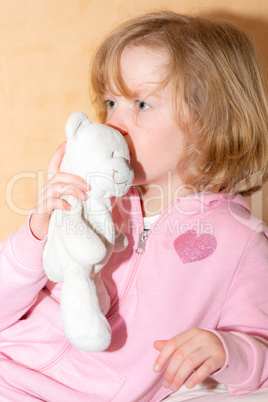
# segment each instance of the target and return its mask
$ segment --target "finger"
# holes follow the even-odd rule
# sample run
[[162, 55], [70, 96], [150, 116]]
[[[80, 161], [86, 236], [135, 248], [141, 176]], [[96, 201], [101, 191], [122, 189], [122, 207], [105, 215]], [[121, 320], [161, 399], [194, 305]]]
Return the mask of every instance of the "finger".
[[179, 348], [173, 355], [169, 363], [164, 376], [165, 386], [174, 391], [178, 390], [195, 371], [195, 373], [187, 383], [189, 387], [193, 387], [203, 380], [212, 373], [222, 367], [225, 361], [225, 352], [218, 338], [206, 331], [199, 331], [199, 333]]
[[66, 200], [62, 199], [52, 199], [54, 200], [50, 200], [50, 204], [51, 208], [50, 207], [51, 213], [55, 210], [57, 209], [60, 210], [69, 211], [71, 208], [71, 206]]
[[47, 193], [47, 197], [50, 194], [54, 197], [58, 198], [65, 195], [70, 195], [81, 200], [82, 201], [84, 201], [88, 199], [88, 195], [78, 187], [74, 185], [70, 184], [64, 184], [60, 183], [58, 184], [54, 184], [50, 186], [48, 186]]
[[56, 150], [51, 159], [48, 165], [48, 170], [47, 168], [48, 174], [47, 172], [48, 179], [51, 179], [58, 171], [59, 173], [61, 163], [64, 155], [66, 146], [66, 142], [65, 142], [59, 146]]
[[220, 367], [213, 362], [213, 358], [209, 358], [211, 359], [206, 360], [194, 373], [191, 377], [186, 383], [187, 388], [192, 388], [194, 387], [206, 379], [207, 377], [220, 368]]
[[[175, 338], [173, 338], [165, 343], [163, 346], [162, 341], [157, 341], [155, 344], [160, 347], [161, 345], [160, 353], [157, 358], [155, 362], [154, 369], [154, 371], [161, 371], [167, 362], [179, 346]], [[160, 342], [162, 343], [157, 343]]]
[[39, 204], [35, 209], [35, 214], [40, 215], [46, 215], [49, 217], [51, 214], [55, 209], [59, 209], [65, 211], [70, 211], [71, 207], [71, 206], [66, 200], [58, 198], [50, 198], [47, 202]]
[[[195, 329], [190, 329], [174, 337], [168, 341], [166, 343], [162, 348], [157, 358], [155, 363], [155, 367], [158, 369], [154, 371], [160, 371], [164, 366], [175, 351], [192, 338], [197, 334], [199, 330]], [[159, 344], [157, 343], [163, 341], [157, 341], [156, 340], [155, 345], [161, 346], [163, 345]]]
[[169, 388], [173, 391], [177, 391], [186, 381], [193, 373], [196, 370], [205, 362], [209, 355], [206, 353], [200, 348], [181, 359], [181, 355], [177, 356], [175, 353], [170, 361], [164, 376], [164, 385]]
[[88, 199], [88, 195], [78, 187], [68, 184], [57, 183], [57, 184], [50, 185], [50, 184], [45, 187], [42, 192], [39, 193], [38, 200], [38, 204], [46, 202], [48, 199], [53, 198], [59, 198], [65, 195], [70, 195], [82, 201], [86, 201]]
[[215, 343], [213, 351], [209, 352], [207, 346], [203, 353], [203, 357], [207, 356], [202, 365], [197, 369], [192, 377], [187, 383], [188, 389], [193, 387], [204, 380], [208, 376], [218, 370], [222, 368], [225, 363], [226, 359], [226, 353], [219, 339], [214, 340]]
[[82, 190], [87, 191], [89, 191], [90, 187], [90, 186], [84, 179], [77, 175], [72, 174], [63, 172], [59, 172], [55, 174], [49, 181], [50, 184], [57, 183], [71, 184], [79, 186]]
[[[155, 341], [153, 345], [156, 350], [161, 351], [167, 342], [166, 340], [161, 340], [163, 341]], [[153, 368], [153, 369], [155, 372], [159, 372], [162, 368], [159, 363], [159, 355], [155, 362]]]
[[161, 351], [163, 347], [164, 347], [167, 342], [166, 340], [158, 340], [160, 341], [155, 341], [154, 344], [154, 348], [159, 351]]

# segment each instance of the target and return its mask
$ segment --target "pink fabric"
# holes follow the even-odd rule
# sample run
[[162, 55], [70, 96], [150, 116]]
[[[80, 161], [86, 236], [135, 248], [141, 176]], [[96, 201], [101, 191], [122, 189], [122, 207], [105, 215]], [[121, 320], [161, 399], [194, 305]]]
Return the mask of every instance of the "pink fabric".
[[71, 346], [65, 337], [61, 321], [59, 303], [61, 285], [47, 282], [42, 266], [42, 253], [44, 242], [40, 242], [31, 235], [28, 223], [4, 242], [0, 256], [0, 395], [5, 395], [6, 400], [31, 401], [35, 400], [56, 401], [60, 400], [78, 402], [86, 400], [126, 402], [130, 396], [132, 401], [159, 401], [170, 392], [162, 387], [162, 374], [153, 373], [153, 365], [158, 353], [153, 347], [153, 342], [158, 339], [168, 339], [185, 330], [194, 327], [204, 328], [214, 332], [223, 342], [227, 355], [226, 365], [212, 376], [226, 385], [231, 394], [242, 394], [268, 385], [268, 297], [268, 243], [261, 222], [251, 217], [244, 199], [239, 195], [231, 201], [220, 195], [202, 193], [180, 199], [169, 207], [149, 231], [144, 254], [135, 254], [135, 248], [143, 228], [140, 202], [137, 190], [133, 187], [128, 195], [119, 200], [114, 208], [114, 218], [121, 230], [128, 234], [129, 247], [121, 253], [114, 253], [103, 271], [102, 276], [111, 299], [111, 308], [107, 315], [112, 329], [112, 344], [106, 351], [94, 354], [83, 352]]

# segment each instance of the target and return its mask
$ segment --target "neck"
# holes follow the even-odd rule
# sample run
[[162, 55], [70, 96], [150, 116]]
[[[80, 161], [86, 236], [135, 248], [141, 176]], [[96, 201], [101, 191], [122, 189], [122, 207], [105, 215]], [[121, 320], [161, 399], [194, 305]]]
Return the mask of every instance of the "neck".
[[191, 189], [185, 185], [182, 184], [178, 179], [174, 180], [170, 177], [166, 183], [158, 184], [160, 183], [151, 183], [147, 185], [141, 185], [139, 186], [142, 203], [143, 216], [151, 216], [161, 214], [175, 201], [179, 198], [187, 195], [193, 192]]

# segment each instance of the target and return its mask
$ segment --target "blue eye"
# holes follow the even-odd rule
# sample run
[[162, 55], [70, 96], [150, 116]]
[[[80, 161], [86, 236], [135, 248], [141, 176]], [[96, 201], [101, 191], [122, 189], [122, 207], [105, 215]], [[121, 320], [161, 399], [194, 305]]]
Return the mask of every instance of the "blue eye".
[[150, 108], [150, 106], [144, 102], [142, 101], [138, 101], [137, 104], [137, 108], [140, 110], [148, 110], [146, 109]]
[[106, 102], [108, 109], [109, 109], [111, 110], [116, 108], [117, 104], [115, 101], [111, 100], [107, 100]]

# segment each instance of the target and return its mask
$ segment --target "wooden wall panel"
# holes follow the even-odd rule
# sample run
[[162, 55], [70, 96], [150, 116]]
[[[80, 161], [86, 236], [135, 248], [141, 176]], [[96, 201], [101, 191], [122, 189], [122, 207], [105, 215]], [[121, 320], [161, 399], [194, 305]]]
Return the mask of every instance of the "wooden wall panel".
[[[88, 64], [96, 43], [117, 23], [135, 14], [150, 10], [169, 9], [179, 12], [188, 13], [203, 11], [215, 11], [229, 14], [231, 18], [241, 23], [254, 37], [264, 62], [268, 63], [268, 49], [267, 45], [268, 29], [268, 0], [210, 0], [206, 1], [198, 0], [83, 0], [0, 0], [0, 137], [1, 141], [0, 152], [1, 167], [0, 176], [0, 240], [19, 227], [25, 220], [29, 211], [33, 207], [37, 189], [44, 184], [47, 163], [54, 150], [65, 138], [64, 128], [67, 117], [73, 110], [83, 110], [94, 119], [94, 114], [88, 100]], [[266, 184], [262, 191], [249, 200], [255, 214], [268, 222], [268, 188]]]

